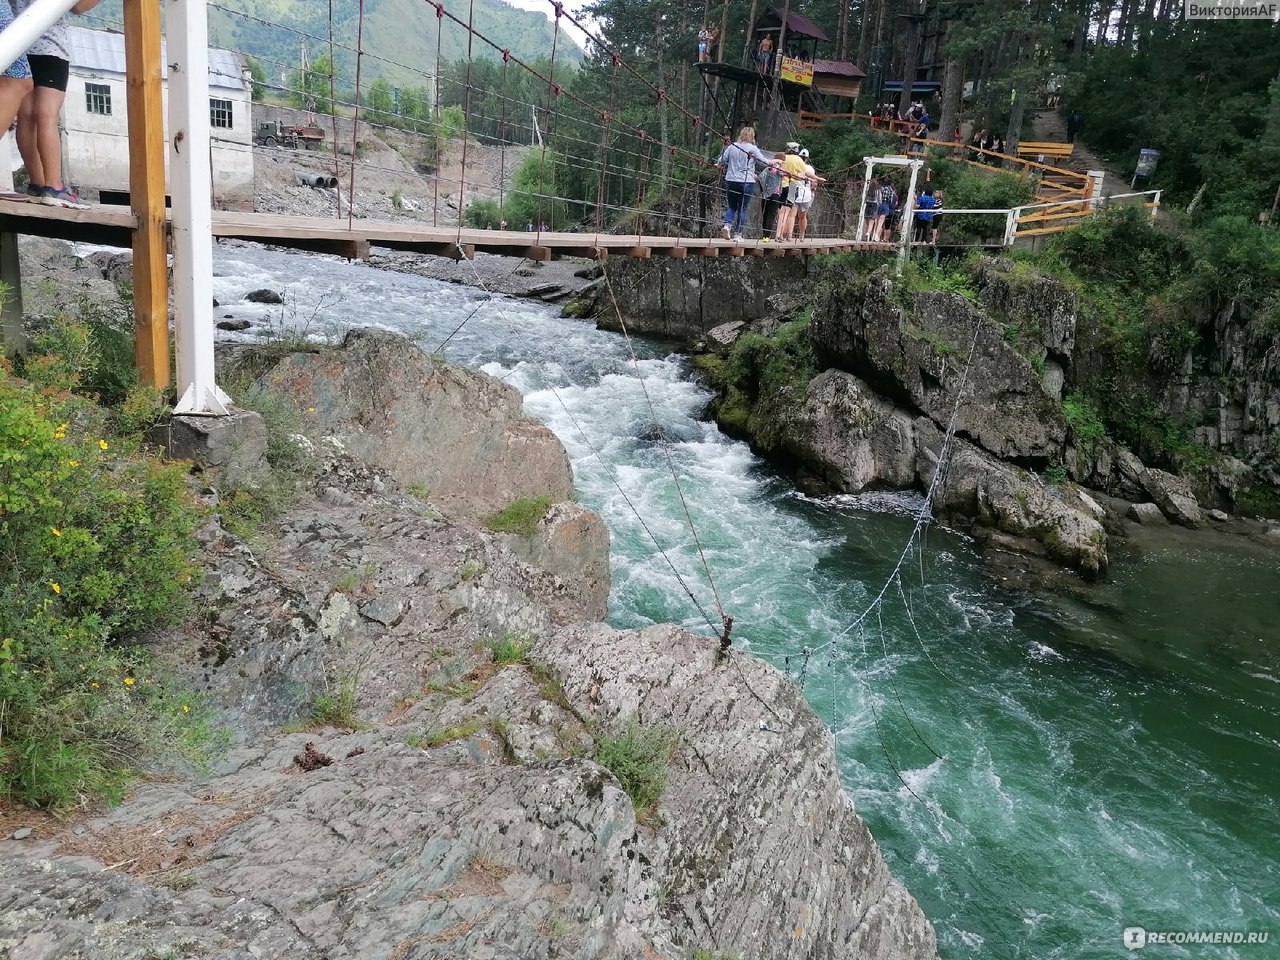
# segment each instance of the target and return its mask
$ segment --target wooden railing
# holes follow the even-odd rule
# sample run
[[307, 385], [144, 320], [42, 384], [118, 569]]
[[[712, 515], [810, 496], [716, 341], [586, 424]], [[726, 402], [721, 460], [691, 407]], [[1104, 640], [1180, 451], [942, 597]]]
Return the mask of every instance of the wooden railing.
[[[954, 158], [981, 169], [1002, 168], [1036, 180], [1036, 199], [1046, 202], [1054, 202], [1078, 199], [1085, 200], [1092, 198], [1094, 183], [1088, 174], [1054, 166], [1020, 156], [979, 148], [961, 142], [938, 140], [913, 136], [920, 125], [915, 121], [888, 120], [861, 113], [823, 113], [801, 110], [799, 114], [799, 128], [815, 129], [832, 120], [860, 120], [868, 122], [872, 127], [902, 138], [910, 143], [949, 152]], [[1038, 148], [1029, 152], [1059, 155], [1056, 151], [1039, 149], [1046, 147], [1067, 147], [1063, 156], [1070, 154], [1074, 145], [1033, 142], [1025, 146]], [[986, 163], [973, 157], [991, 158], [995, 163]]]

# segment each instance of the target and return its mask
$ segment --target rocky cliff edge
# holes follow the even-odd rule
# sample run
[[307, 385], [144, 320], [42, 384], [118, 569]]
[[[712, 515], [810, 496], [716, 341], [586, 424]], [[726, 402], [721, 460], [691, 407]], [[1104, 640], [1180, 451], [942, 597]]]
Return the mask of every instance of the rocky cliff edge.
[[[934, 933], [915, 902], [892, 877], [839, 781], [831, 739], [789, 679], [771, 667], [670, 625], [620, 632], [589, 620], [585, 598], [557, 575], [522, 562], [501, 538], [404, 492], [392, 471], [348, 452], [349, 431], [322, 428], [312, 439], [321, 459], [314, 482], [268, 535], [249, 545], [212, 522], [203, 534], [206, 571], [198, 590], [199, 617], [154, 644], [206, 694], [236, 735], [236, 747], [213, 775], [146, 781], [119, 807], [70, 825], [45, 824], [30, 839], [0, 841], [0, 948], [21, 959], [160, 957], [400, 960], [435, 958], [769, 958], [934, 958]], [[408, 345], [378, 335], [375, 345], [283, 364], [272, 382], [310, 383], [328, 428], [365, 421], [346, 407], [343, 393], [316, 382], [383, 381], [373, 355], [421, 373]], [[639, 812], [620, 780], [594, 760], [601, 739], [636, 724], [674, 736], [665, 789], [654, 811]], [[491, 436], [493, 407], [468, 394], [493, 390], [482, 375], [440, 369], [417, 383], [426, 404], [444, 393], [453, 428], [469, 436]], [[352, 708], [335, 726], [307, 717], [321, 695]], [[410, 398], [370, 396], [383, 410], [400, 409]], [[491, 459], [479, 465], [477, 484], [500, 472]]]

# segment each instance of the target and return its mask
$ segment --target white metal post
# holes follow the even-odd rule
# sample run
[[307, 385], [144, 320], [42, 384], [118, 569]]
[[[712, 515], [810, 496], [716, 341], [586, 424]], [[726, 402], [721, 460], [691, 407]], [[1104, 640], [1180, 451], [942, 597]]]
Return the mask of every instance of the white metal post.
[[862, 242], [865, 223], [865, 214], [868, 192], [872, 176], [873, 166], [873, 159], [866, 156], [865, 160], [864, 184], [862, 192], [855, 238], [856, 242]]
[[1151, 220], [1154, 222], [1157, 218], [1159, 212], [1162, 192], [1161, 190], [1156, 190], [1153, 199], [1153, 205], [1151, 209]]
[[897, 275], [901, 275], [903, 264], [909, 255], [910, 241], [912, 232], [915, 207], [915, 192], [919, 170], [924, 162], [920, 160], [912, 160], [909, 165], [911, 170], [906, 201], [904, 205], [900, 227], [902, 232], [900, 237], [897, 267]]
[[172, 200], [172, 231], [178, 403], [174, 411], [181, 414], [227, 415], [230, 398], [216, 386], [212, 305], [212, 261], [210, 145], [210, 113], [208, 79], [208, 33], [206, 0], [166, 0], [166, 9], [170, 146], [170, 193]]

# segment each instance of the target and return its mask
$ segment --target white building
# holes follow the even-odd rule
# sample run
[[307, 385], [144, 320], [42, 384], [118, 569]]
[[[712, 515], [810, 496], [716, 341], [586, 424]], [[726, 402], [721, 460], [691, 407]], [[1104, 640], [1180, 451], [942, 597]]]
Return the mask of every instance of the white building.
[[[63, 115], [66, 138], [64, 161], [66, 179], [87, 195], [129, 191], [129, 164], [125, 45], [123, 34], [69, 27], [71, 61], [69, 83]], [[240, 54], [227, 50], [209, 49], [209, 67], [213, 201], [215, 208], [251, 207], [254, 193], [251, 96], [252, 86]], [[167, 56], [162, 52], [162, 79], [167, 119]]]

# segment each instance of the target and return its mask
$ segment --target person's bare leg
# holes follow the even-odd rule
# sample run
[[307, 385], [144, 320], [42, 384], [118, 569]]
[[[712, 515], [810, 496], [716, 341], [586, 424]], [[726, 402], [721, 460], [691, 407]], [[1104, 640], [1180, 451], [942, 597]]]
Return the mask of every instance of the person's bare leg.
[[795, 231], [797, 239], [804, 240], [807, 231], [808, 211], [798, 211], [796, 215], [796, 220]]
[[36, 94], [34, 91], [23, 99], [18, 112], [15, 138], [17, 146], [28, 176], [29, 183], [35, 186], [42, 186], [46, 183], [38, 149], [35, 107]]
[[43, 177], [42, 184], [57, 190], [63, 189], [61, 143], [59, 129], [59, 120], [66, 92], [47, 87], [37, 87], [27, 102], [34, 100], [34, 109], [37, 151]]
[[32, 90], [33, 84], [29, 77], [21, 79], [7, 76], [0, 76], [0, 131], [7, 131], [12, 124], [18, 113], [21, 105], [28, 93]]

